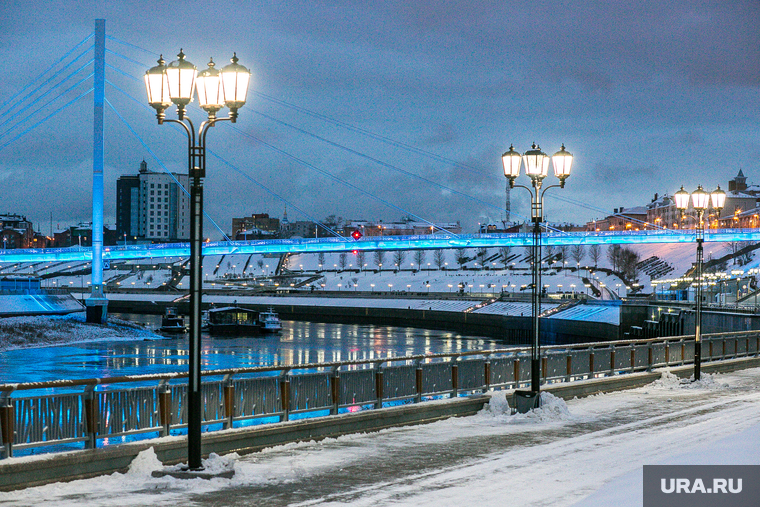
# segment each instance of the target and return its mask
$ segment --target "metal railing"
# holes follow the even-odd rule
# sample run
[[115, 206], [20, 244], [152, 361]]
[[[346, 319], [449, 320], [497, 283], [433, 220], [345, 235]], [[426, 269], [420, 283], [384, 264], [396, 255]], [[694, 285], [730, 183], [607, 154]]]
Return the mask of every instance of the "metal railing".
[[[369, 360], [206, 371], [202, 391], [204, 405], [203, 424], [209, 431], [256, 424], [385, 407], [405, 403], [416, 403], [437, 397], [455, 397], [497, 389], [519, 388], [530, 384], [530, 349], [526, 347], [445, 354], [431, 354]], [[187, 415], [185, 373], [164, 374], [0, 385], [0, 439], [3, 457], [13, 456], [14, 450], [36, 449], [55, 450], [75, 446], [89, 448], [123, 442], [134, 438], [169, 435], [186, 427]], [[624, 374], [667, 366], [677, 366], [693, 362], [694, 336], [674, 337], [543, 347], [541, 357], [542, 383], [553, 383]], [[703, 335], [703, 362], [759, 355], [760, 350], [760, 331], [748, 331]]]

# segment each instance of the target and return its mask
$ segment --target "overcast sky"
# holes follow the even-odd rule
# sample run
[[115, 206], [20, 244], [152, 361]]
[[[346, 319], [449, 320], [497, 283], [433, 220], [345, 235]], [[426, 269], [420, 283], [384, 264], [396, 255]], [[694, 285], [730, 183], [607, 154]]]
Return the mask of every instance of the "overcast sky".
[[[150, 149], [145, 147], [113, 110], [106, 109], [105, 222], [115, 223], [115, 181], [119, 175], [135, 173], [143, 157], [152, 170], [162, 170], [154, 154], [172, 171], [186, 171], [185, 140], [172, 126], [158, 126], [145, 101], [141, 77], [162, 52], [169, 62], [182, 47], [190, 61], [204, 69], [210, 55], [222, 66], [234, 51], [253, 74], [250, 97], [236, 126], [221, 123], [209, 133], [209, 148], [225, 160], [208, 156], [205, 203], [209, 215], [229, 232], [232, 218], [262, 212], [282, 217], [287, 199], [289, 220], [320, 219], [332, 213], [346, 218], [392, 221], [407, 213], [435, 222], [460, 220], [468, 233], [481, 222], [502, 220], [506, 185], [499, 157], [512, 143], [523, 152], [535, 141], [550, 155], [564, 143], [576, 159], [565, 189], [549, 190], [545, 207], [548, 220], [581, 223], [620, 208], [646, 204], [657, 193], [727, 184], [741, 168], [750, 182], [760, 183], [760, 144], [758, 140], [758, 84], [760, 76], [760, 4], [756, 1], [631, 1], [430, 2], [280, 1], [276, 2], [18, 1], [0, 2], [0, 55], [6, 69], [0, 93], [0, 167], [0, 211], [24, 214], [48, 233], [52, 212], [53, 226], [91, 220], [92, 94], [6, 146], [9, 140], [87, 89], [83, 84], [24, 123], [25, 115], [56, 95], [52, 93], [28, 108], [10, 109], [9, 100], [94, 30], [94, 18], [106, 18], [108, 99]], [[530, 215], [526, 191], [513, 191], [513, 219]], [[328, 117], [394, 141], [383, 141], [336, 125], [303, 110]], [[62, 86], [67, 88], [92, 71], [90, 66]], [[402, 148], [399, 143], [417, 148], [437, 158]], [[190, 113], [199, 123], [201, 112], [193, 108]], [[215, 237], [208, 222], [205, 231]]]

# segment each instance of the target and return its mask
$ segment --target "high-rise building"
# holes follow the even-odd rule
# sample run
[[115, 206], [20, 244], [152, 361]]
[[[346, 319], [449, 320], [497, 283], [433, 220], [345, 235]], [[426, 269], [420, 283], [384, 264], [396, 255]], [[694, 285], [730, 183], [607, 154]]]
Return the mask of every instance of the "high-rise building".
[[148, 171], [147, 164], [143, 159], [138, 175], [123, 175], [117, 181], [117, 235], [159, 241], [186, 240], [190, 238], [190, 215], [189, 198], [179, 186], [189, 188], [189, 176], [182, 174]]

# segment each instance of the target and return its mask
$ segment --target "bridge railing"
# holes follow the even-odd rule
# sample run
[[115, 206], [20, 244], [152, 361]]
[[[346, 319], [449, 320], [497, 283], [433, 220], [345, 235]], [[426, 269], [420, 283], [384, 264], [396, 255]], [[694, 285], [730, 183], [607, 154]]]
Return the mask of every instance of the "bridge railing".
[[[434, 398], [462, 396], [489, 390], [524, 387], [530, 385], [530, 348], [512, 348], [445, 354], [434, 354], [354, 361], [206, 371], [202, 386], [203, 424], [208, 431], [316, 416], [331, 415], [425, 401]], [[59, 450], [117, 444], [126, 441], [181, 433], [187, 424], [187, 390], [185, 373], [164, 374], [0, 385], [0, 439], [3, 457], [13, 456], [14, 451]], [[569, 382], [582, 379], [619, 375], [661, 367], [687, 364], [693, 362], [694, 336], [673, 337], [543, 347], [541, 353], [541, 378], [544, 383]], [[703, 338], [703, 362], [759, 355], [760, 351], [760, 331], [707, 334]]]

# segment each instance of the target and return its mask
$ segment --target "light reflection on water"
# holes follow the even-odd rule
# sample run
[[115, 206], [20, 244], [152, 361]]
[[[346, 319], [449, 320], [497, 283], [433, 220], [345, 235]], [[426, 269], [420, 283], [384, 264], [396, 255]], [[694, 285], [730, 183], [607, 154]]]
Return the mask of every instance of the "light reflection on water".
[[[336, 324], [284, 321], [281, 334], [250, 337], [220, 338], [203, 335], [202, 348], [202, 369], [213, 369], [375, 359], [426, 353], [446, 353], [505, 347], [491, 338], [464, 336], [454, 332], [370, 325]], [[115, 341], [93, 342], [51, 347], [0, 352], [0, 382], [26, 382], [62, 379], [97, 378], [129, 375], [187, 371], [188, 339], [184, 337], [145, 341]], [[119, 318], [139, 321], [157, 328], [161, 316], [133, 315], [113, 315]]]

